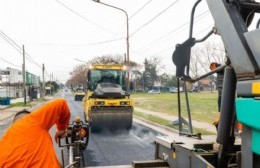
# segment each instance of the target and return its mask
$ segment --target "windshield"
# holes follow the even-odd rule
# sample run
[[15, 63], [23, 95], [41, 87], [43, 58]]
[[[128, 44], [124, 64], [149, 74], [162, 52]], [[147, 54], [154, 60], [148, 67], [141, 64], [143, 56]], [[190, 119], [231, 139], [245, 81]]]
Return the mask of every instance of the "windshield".
[[107, 70], [92, 70], [90, 71], [90, 75], [88, 81], [91, 81], [92, 83], [92, 89], [95, 90], [97, 86], [97, 84], [102, 83], [107, 83], [107, 82], [111, 83], [115, 83], [123, 87], [122, 88], [124, 91], [125, 89], [125, 73], [124, 71], [116, 70], [109, 70], [105, 69]]

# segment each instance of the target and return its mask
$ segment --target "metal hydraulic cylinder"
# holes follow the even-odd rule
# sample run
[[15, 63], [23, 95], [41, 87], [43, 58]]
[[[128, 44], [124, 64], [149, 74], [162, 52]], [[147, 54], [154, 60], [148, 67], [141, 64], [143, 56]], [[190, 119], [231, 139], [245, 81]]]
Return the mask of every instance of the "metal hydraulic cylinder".
[[232, 136], [231, 129], [235, 114], [234, 103], [235, 103], [236, 83], [236, 76], [234, 71], [233, 68], [229, 67], [228, 66], [225, 70], [224, 81], [223, 85], [222, 96], [220, 112], [220, 121], [219, 125], [218, 130], [217, 142], [223, 145], [228, 145], [232, 142], [231, 137]]

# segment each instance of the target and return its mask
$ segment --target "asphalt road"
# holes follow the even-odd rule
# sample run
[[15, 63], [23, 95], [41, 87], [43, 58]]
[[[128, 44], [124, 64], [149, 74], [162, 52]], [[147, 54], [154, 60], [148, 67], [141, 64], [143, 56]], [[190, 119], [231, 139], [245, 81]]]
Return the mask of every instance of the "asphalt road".
[[[134, 122], [132, 128], [129, 132], [127, 131], [115, 132], [105, 131], [97, 133], [91, 133], [89, 143], [87, 148], [84, 152], [84, 159], [87, 167], [92, 166], [102, 166], [125, 165], [131, 165], [132, 161], [145, 160], [149, 160], [154, 159], [155, 147], [154, 142], [155, 138], [159, 133], [141, 125]], [[81, 101], [74, 101], [73, 93], [67, 92], [62, 92], [60, 97], [64, 97], [67, 101], [71, 111], [71, 122], [77, 116], [83, 118], [82, 103]], [[7, 121], [5, 125], [1, 125], [0, 130], [0, 136], [1, 138], [6, 129], [10, 126], [10, 122]], [[57, 152], [59, 159], [60, 157], [60, 149], [55, 142], [54, 146]], [[52, 138], [56, 130], [55, 125], [50, 131]]]
[[8, 117], [7, 121], [1, 122], [0, 125], [0, 140], [1, 138], [7, 129], [10, 127], [11, 123], [11, 119], [9, 118]]
[[[147, 160], [154, 159], [155, 147], [154, 142], [155, 138], [158, 134], [158, 133], [148, 128], [134, 122], [132, 128], [130, 131], [111, 132], [107, 130], [102, 132], [96, 133], [91, 133], [89, 143], [87, 148], [84, 152], [84, 159], [87, 167], [92, 166], [101, 166], [124, 165], [131, 165], [133, 160]], [[83, 118], [83, 114], [81, 101], [74, 101], [74, 98], [72, 94], [66, 91], [63, 96], [67, 101], [71, 110], [71, 119], [73, 119], [77, 116]]]

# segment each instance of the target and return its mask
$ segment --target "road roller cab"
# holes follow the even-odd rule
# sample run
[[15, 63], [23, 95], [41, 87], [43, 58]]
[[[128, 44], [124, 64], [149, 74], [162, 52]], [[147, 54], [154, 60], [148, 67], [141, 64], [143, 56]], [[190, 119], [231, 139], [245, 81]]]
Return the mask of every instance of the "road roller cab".
[[122, 65], [91, 65], [88, 71], [87, 76], [88, 90], [86, 95], [83, 100], [83, 108], [85, 115], [86, 121], [91, 124], [91, 130], [94, 131], [99, 130], [104, 128], [115, 129], [124, 129], [128, 130], [132, 127], [133, 107], [133, 101], [130, 97], [130, 94], [126, 90], [126, 83], [125, 79], [126, 73], [126, 68]]

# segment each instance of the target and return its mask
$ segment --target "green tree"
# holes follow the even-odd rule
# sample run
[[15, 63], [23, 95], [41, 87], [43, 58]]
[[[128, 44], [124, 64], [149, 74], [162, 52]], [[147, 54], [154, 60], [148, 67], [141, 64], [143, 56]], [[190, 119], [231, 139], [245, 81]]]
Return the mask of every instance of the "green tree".
[[144, 65], [144, 69], [145, 67], [143, 74], [143, 80], [144, 90], [147, 90], [147, 88], [149, 89], [153, 86], [153, 82], [151, 78], [150, 64], [148, 60], [148, 59], [145, 58]]
[[162, 86], [170, 87], [175, 86], [173, 87], [177, 87], [177, 80], [176, 76], [167, 74], [168, 73], [163, 73], [163, 74], [159, 76], [160, 80]]
[[147, 89], [146, 88], [150, 89], [154, 86], [155, 82], [157, 82], [159, 80], [159, 76], [158, 73], [161, 67], [160, 66], [160, 61], [158, 57], [153, 57], [149, 59], [145, 58], [144, 63], [143, 82], [145, 87], [143, 88]]
[[55, 93], [59, 90], [60, 86], [59, 84], [54, 81], [47, 81], [46, 84], [47, 87], [51, 87], [52, 94], [53, 93]]

